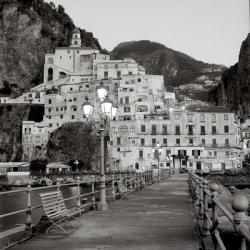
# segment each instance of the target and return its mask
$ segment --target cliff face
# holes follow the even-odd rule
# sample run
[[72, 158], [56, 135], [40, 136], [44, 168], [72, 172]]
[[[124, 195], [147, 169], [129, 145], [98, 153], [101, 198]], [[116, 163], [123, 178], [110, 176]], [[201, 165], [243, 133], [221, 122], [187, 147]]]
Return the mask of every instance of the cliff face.
[[114, 48], [111, 54], [114, 59], [122, 59], [126, 57], [130, 57], [134, 59], [145, 68], [147, 73], [164, 75], [165, 85], [169, 91], [173, 91], [180, 95], [186, 95], [195, 99], [206, 100], [208, 91], [219, 83], [222, 70], [225, 70], [222, 66], [204, 63], [196, 60], [189, 56], [177, 51], [168, 48], [161, 44], [145, 40], [146, 41], [141, 41], [125, 42], [120, 44]]
[[[8, 96], [15, 97], [21, 95], [24, 91], [28, 91], [30, 88], [42, 83], [44, 59], [45, 53], [53, 52], [56, 47], [69, 45], [72, 33], [75, 27], [70, 17], [65, 13], [64, 9], [60, 4], [57, 8], [53, 3], [47, 3], [42, 0], [0, 0], [0, 96]], [[22, 161], [21, 130], [21, 125], [23, 120], [28, 120], [41, 121], [43, 114], [43, 107], [39, 107], [31, 105], [0, 105], [0, 161]], [[86, 46], [101, 49], [97, 39], [93, 37], [93, 33], [81, 30], [82, 46]]]
[[[64, 11], [63, 7], [59, 5], [57, 9], [53, 3], [45, 3], [41, 0], [2, 0], [0, 3], [0, 96], [17, 96], [28, 90], [32, 87], [42, 82], [44, 58], [45, 53], [51, 52], [58, 46], [68, 46], [74, 26], [73, 22], [70, 18]], [[94, 38], [92, 33], [81, 30], [81, 35], [84, 46], [90, 46], [96, 48], [101, 49], [98, 41]]]
[[231, 110], [236, 112], [241, 118], [245, 118], [250, 116], [250, 33], [246, 40], [242, 44], [239, 56], [239, 62], [225, 71], [222, 77], [221, 83], [210, 93], [210, 100], [214, 101], [217, 105], [224, 105], [230, 107]]
[[41, 121], [44, 111], [44, 107], [30, 104], [22, 105], [12, 104], [14, 105], [0, 105], [0, 162], [11, 161], [22, 161], [22, 121], [25, 120], [37, 121], [37, 122]]

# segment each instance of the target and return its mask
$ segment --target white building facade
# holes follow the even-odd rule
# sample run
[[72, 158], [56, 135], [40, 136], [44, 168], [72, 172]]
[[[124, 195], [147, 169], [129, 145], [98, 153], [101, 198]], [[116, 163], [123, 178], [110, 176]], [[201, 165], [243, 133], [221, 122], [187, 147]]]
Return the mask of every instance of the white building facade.
[[[82, 107], [84, 101], [89, 100], [95, 107], [94, 116], [98, 117], [100, 104], [96, 95], [96, 89], [102, 83], [109, 92], [109, 97], [118, 107], [116, 119], [110, 122], [109, 163], [109, 168], [124, 170], [130, 169], [143, 170], [158, 168], [158, 163], [161, 168], [184, 168], [189, 170], [204, 169], [222, 169], [231, 168], [236, 162], [241, 160], [240, 136], [239, 123], [234, 114], [223, 107], [195, 106], [185, 103], [180, 106], [176, 103], [175, 94], [165, 90], [163, 76], [155, 75], [147, 75], [144, 68], [136, 63], [133, 59], [111, 60], [109, 55], [102, 54], [96, 49], [81, 47], [80, 32], [76, 29], [73, 33], [70, 47], [57, 48], [54, 53], [45, 55], [44, 74], [44, 83], [34, 88], [17, 99], [21, 102], [44, 103], [45, 111], [43, 122], [39, 123], [23, 121], [23, 140], [24, 160], [29, 160], [34, 147], [46, 145], [50, 133], [65, 123], [79, 121], [86, 122]], [[153, 152], [158, 142], [161, 146], [162, 152], [159, 157]]]

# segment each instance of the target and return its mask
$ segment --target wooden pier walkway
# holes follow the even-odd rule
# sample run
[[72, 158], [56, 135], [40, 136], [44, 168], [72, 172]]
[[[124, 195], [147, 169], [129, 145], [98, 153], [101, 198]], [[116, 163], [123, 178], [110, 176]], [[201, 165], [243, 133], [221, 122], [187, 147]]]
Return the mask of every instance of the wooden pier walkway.
[[67, 250], [71, 249], [76, 250], [104, 250], [109, 249], [116, 250], [120, 249], [129, 250], [156, 250], [160, 249], [169, 250], [194, 250], [199, 249], [199, 243], [196, 237], [194, 228], [188, 183], [188, 175], [178, 175], [147, 187], [141, 191], [130, 194], [128, 198], [109, 203], [109, 211], [95, 211], [82, 215], [80, 219], [83, 224], [82, 228], [76, 230], [72, 233], [66, 236], [55, 238], [50, 235], [41, 235], [15, 247], [16, 250], [27, 250], [54, 249]]

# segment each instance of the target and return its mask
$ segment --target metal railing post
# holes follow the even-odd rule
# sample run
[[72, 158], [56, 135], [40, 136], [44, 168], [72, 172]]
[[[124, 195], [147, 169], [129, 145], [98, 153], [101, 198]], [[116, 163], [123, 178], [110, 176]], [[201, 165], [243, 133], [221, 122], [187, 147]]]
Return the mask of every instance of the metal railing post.
[[114, 201], [115, 199], [115, 176], [116, 175], [112, 174], [112, 195]]
[[233, 219], [234, 221], [234, 226], [236, 230], [237, 230], [242, 237], [240, 250], [247, 250], [246, 240], [243, 235], [241, 235], [240, 230], [240, 228], [246, 230], [244, 231], [249, 232], [249, 229], [245, 222], [248, 222], [248, 218], [247, 214], [249, 203], [248, 199], [242, 195], [240, 194], [236, 194], [238, 195], [235, 195], [232, 201], [232, 207], [235, 212], [234, 215]]
[[129, 175], [129, 184], [130, 182], [129, 189], [131, 193], [133, 190], [133, 174], [132, 171]]
[[138, 191], [140, 188], [140, 174], [138, 173], [136, 173], [136, 190]]
[[209, 221], [207, 217], [208, 215], [209, 217], [208, 210], [208, 199], [209, 199], [207, 191], [208, 182], [207, 180], [203, 180], [203, 205], [204, 203], [203, 208], [203, 224], [202, 226], [203, 230], [202, 234], [205, 236], [207, 236], [211, 235], [210, 232], [211, 227], [209, 223]]
[[59, 178], [57, 178], [56, 181], [57, 188], [57, 192], [61, 191], [60, 190], [61, 179]]
[[198, 180], [199, 186], [199, 215], [202, 216], [203, 216], [204, 212], [203, 207], [203, 190], [204, 192], [203, 185], [203, 180], [201, 179]]
[[124, 177], [124, 185], [127, 191], [128, 187], [127, 178], [127, 174], [125, 172]]
[[91, 208], [94, 209], [95, 209], [96, 205], [95, 196], [95, 192], [94, 194], [95, 190], [95, 177], [93, 174], [91, 177], [91, 190], [92, 194], [91, 199]]
[[195, 200], [196, 198], [195, 202], [195, 206], [198, 207], [199, 207], [199, 203], [200, 199], [199, 194], [200, 196], [199, 186], [199, 182], [198, 178], [194, 177], [195, 189]]
[[212, 227], [215, 228], [216, 228], [216, 225], [218, 218], [217, 210], [215, 200], [218, 194], [219, 186], [219, 185], [215, 183], [212, 183], [210, 186], [211, 193], [212, 203]]
[[32, 222], [32, 218], [31, 213], [32, 213], [31, 208], [31, 183], [32, 182], [28, 181], [27, 190], [26, 188], [27, 196], [27, 204], [26, 219], [25, 223], [26, 225], [25, 230], [27, 231], [31, 229]]
[[78, 175], [76, 178], [77, 184], [77, 191], [76, 206], [76, 210], [80, 210], [81, 205], [80, 194], [80, 185], [81, 179]]

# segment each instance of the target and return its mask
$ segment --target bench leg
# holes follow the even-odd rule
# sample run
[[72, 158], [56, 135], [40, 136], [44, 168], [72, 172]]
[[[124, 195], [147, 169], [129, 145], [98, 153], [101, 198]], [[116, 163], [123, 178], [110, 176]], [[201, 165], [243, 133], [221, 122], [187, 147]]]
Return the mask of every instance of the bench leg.
[[47, 234], [50, 232], [48, 231], [54, 227], [56, 227], [63, 231], [64, 233], [68, 233], [67, 232], [63, 227], [59, 225], [59, 223], [63, 223], [64, 221], [64, 219], [62, 219], [56, 222], [53, 222], [51, 219], [50, 221], [52, 224], [46, 231]]
[[70, 216], [74, 219], [78, 222], [79, 222], [80, 225], [83, 226], [82, 222], [77, 218], [74, 216]]

